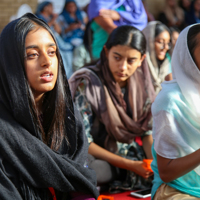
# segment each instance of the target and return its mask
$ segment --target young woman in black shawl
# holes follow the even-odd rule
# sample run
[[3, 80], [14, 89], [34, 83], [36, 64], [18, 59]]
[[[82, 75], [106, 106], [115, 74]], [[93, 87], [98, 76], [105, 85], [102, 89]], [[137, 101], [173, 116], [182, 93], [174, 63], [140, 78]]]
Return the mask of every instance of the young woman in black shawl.
[[62, 61], [56, 41], [48, 25], [33, 15], [29, 13], [7, 25], [1, 34], [0, 39], [0, 52], [1, 56], [0, 63], [0, 200], [7, 200], [13, 199], [18, 200], [45, 200], [53, 199], [51, 193], [55, 193], [57, 200], [64, 199], [92, 199], [97, 198], [98, 194], [95, 185], [96, 184], [94, 172], [86, 167], [85, 161], [87, 158], [87, 141], [83, 132], [83, 126], [77, 111], [74, 109], [69, 88]]

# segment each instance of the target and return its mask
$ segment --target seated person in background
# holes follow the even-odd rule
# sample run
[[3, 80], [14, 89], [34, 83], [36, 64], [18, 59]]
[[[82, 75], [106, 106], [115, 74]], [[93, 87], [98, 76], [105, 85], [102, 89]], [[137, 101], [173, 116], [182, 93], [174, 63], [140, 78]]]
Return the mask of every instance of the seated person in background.
[[171, 37], [171, 46], [172, 44], [170, 51], [171, 56], [173, 51], [173, 50], [175, 46], [175, 45], [180, 33], [180, 30], [178, 28], [174, 27], [170, 27]]
[[90, 44], [91, 43], [90, 41], [91, 35], [90, 22], [86, 25], [86, 27], [83, 40], [83, 44], [82, 44], [74, 49], [73, 54], [73, 70], [74, 72], [85, 65], [86, 65], [92, 62], [94, 63], [97, 61], [92, 60]]
[[83, 43], [84, 44], [78, 45], [80, 46], [74, 48], [73, 55], [73, 72], [77, 71], [78, 69], [82, 67], [86, 64], [92, 63], [91, 62], [91, 56], [90, 56], [88, 44], [86, 44], [85, 38], [88, 38], [87, 33], [86, 31], [84, 36]]
[[154, 159], [151, 165], [154, 172], [154, 178], [152, 192], [152, 199], [157, 200], [173, 200], [177, 199], [194, 200], [200, 199], [200, 125], [199, 121], [200, 117], [200, 108], [199, 104], [200, 100], [200, 56], [200, 23], [186, 28], [181, 32], [178, 39], [172, 56], [173, 80], [162, 84], [162, 89], [152, 106], [153, 122], [153, 136], [154, 142], [152, 150]]
[[185, 15], [183, 9], [178, 6], [177, 0], [165, 0], [166, 2], [166, 4], [163, 10], [160, 14], [158, 20], [165, 24], [165, 25], [169, 27], [173, 26], [173, 27], [175, 26], [181, 30], [185, 27]]
[[54, 13], [53, 12], [53, 7], [52, 2], [48, 1], [45, 1], [39, 4], [38, 5], [36, 12], [36, 16], [41, 19], [43, 20], [58, 33], [60, 34], [61, 32], [61, 28], [60, 26], [56, 21], [58, 15]]
[[191, 8], [189, 12], [186, 13], [186, 24], [189, 25], [197, 23], [200, 23], [200, 0], [194, 0], [191, 4]]
[[0, 148], [0, 199], [12, 200], [37, 200], [68, 199], [95, 200], [98, 196], [98, 192], [96, 188], [96, 177], [94, 171], [86, 167], [87, 151], [88, 147], [81, 118], [80, 113], [74, 108], [69, 87], [68, 82], [64, 73], [64, 67], [57, 43], [53, 33], [49, 26], [42, 20], [38, 19], [35, 15], [28, 13], [20, 18], [9, 23], [2, 32], [0, 38], [0, 50], [2, 57], [0, 60]]
[[92, 42], [92, 59], [95, 60], [100, 58], [100, 54], [103, 48], [103, 46], [107, 40], [109, 35], [117, 26], [126, 25], [131, 25], [141, 30], [147, 25], [147, 16], [143, 5], [141, 0], [100, 0], [102, 1], [96, 0], [91, 0], [91, 2], [88, 7], [88, 12], [89, 20], [92, 21], [91, 24], [91, 30], [93, 31]]
[[38, 5], [36, 12], [36, 16], [41, 19], [45, 21], [49, 25], [53, 32], [57, 41], [58, 45], [60, 49], [60, 53], [61, 53], [64, 64], [66, 74], [68, 78], [70, 77], [73, 72], [72, 67], [73, 55], [73, 51], [72, 53], [73, 46], [69, 43], [65, 42], [61, 37], [60, 35], [61, 31], [61, 28], [59, 24], [56, 20], [57, 19], [57, 15], [53, 13], [53, 5], [52, 3], [48, 1], [45, 1], [39, 4]]
[[180, 0], [179, 3], [180, 6], [184, 11], [186, 13], [190, 11], [191, 4], [193, 0]]
[[[73, 99], [82, 115], [89, 143], [89, 167], [95, 170], [97, 174], [97, 181], [99, 185], [105, 184], [120, 178], [125, 179], [127, 174], [133, 172], [140, 177], [146, 179], [152, 175], [147, 169], [143, 168], [143, 158], [152, 158], [151, 151], [152, 140], [151, 131], [151, 105], [154, 99], [155, 95], [148, 68], [145, 61], [146, 41], [142, 32], [131, 26], [120, 26], [111, 33], [101, 53], [100, 61], [95, 65], [81, 68], [73, 74], [69, 81]], [[142, 147], [135, 140], [137, 136], [142, 136]]]
[[91, 58], [87, 48], [86, 48], [84, 44], [81, 44], [81, 45], [75, 48], [73, 52], [73, 72], [77, 71], [79, 69], [84, 66], [84, 65], [89, 63], [91, 62]]
[[64, 40], [65, 41], [70, 43], [74, 46], [79, 46], [83, 41], [84, 32], [85, 28], [85, 24], [87, 23], [87, 17], [85, 13], [85, 12], [79, 10], [76, 4], [75, 0], [66, 0], [64, 8], [58, 19], [58, 21], [61, 27], [62, 27], [62, 31], [61, 35]]
[[[180, 30], [178, 28], [174, 27], [170, 27], [171, 37], [171, 48], [169, 52], [170, 54], [171, 57], [175, 46], [175, 45], [180, 33]], [[169, 73], [165, 78], [166, 81], [168, 81], [172, 80], [172, 75], [171, 64], [170, 66]]]
[[161, 83], [165, 80], [165, 76], [171, 73], [171, 66], [170, 62], [171, 60], [170, 55], [168, 52], [171, 47], [170, 38], [170, 31], [165, 25], [160, 22], [156, 21], [152, 22], [150, 22], [143, 31], [147, 41], [147, 55], [146, 59], [148, 64], [151, 76], [152, 81], [156, 94], [161, 90]]

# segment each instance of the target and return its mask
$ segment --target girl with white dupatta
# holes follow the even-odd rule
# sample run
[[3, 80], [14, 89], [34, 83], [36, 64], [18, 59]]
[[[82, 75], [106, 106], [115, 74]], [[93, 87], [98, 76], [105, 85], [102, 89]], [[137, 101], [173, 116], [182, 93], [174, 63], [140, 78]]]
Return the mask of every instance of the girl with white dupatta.
[[170, 38], [170, 30], [165, 25], [158, 21], [154, 21], [149, 23], [143, 31], [147, 41], [147, 50], [146, 57], [148, 64], [151, 76], [152, 81], [156, 94], [158, 94], [161, 89], [161, 84], [165, 79], [166, 76], [170, 73], [171, 73], [171, 68], [170, 61], [171, 63], [171, 58], [168, 52], [171, 47]]
[[152, 168], [154, 172], [154, 178], [152, 192], [152, 199], [156, 200], [160, 199], [165, 200], [171, 199], [175, 200], [184, 199], [200, 199], [200, 122], [200, 108], [199, 104], [200, 100], [200, 48], [200, 24], [195, 24], [195, 25], [185, 28], [180, 35], [175, 46], [172, 58], [172, 68], [173, 80], [162, 84], [162, 89], [152, 106], [153, 122], [153, 138], [154, 142], [152, 148], [152, 152], [154, 159], [152, 163]]

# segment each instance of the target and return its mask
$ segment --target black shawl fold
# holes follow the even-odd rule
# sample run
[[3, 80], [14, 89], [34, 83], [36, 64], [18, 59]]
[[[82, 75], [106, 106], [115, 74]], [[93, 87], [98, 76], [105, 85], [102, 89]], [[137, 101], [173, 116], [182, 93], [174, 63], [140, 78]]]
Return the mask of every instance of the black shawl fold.
[[[98, 192], [96, 189], [96, 178], [94, 172], [90, 169], [84, 166], [87, 157], [88, 145], [80, 115], [71, 105], [71, 111], [69, 104], [66, 113], [66, 118], [70, 118], [68, 113], [72, 113], [75, 120], [75, 130], [72, 130], [67, 136], [70, 146], [65, 139], [59, 153], [54, 151], [41, 141], [41, 137], [34, 125], [29, 106], [25, 82], [25, 77], [23, 69], [23, 64], [20, 58], [16, 43], [15, 31], [15, 27], [19, 19], [17, 19], [7, 25], [1, 34], [0, 39], [0, 120], [0, 199], [4, 200], [40, 199], [44, 200], [45, 193], [48, 193], [48, 188], [53, 187], [60, 197], [64, 196], [73, 191], [85, 193], [97, 198]], [[70, 95], [68, 83], [64, 74], [62, 78], [66, 81], [65, 88], [68, 94]], [[29, 187], [29, 192], [36, 195], [26, 195], [27, 189]], [[67, 124], [70, 121], [66, 119]], [[67, 146], [67, 150], [63, 149]]]

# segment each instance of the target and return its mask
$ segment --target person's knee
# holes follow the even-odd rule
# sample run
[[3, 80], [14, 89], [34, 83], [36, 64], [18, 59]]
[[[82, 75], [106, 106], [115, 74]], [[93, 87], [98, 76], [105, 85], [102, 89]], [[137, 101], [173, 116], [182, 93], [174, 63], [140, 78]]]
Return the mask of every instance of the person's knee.
[[97, 180], [98, 185], [101, 185], [106, 184], [110, 182], [114, 179], [116, 172], [115, 174], [115, 170], [113, 166], [112, 166], [107, 162], [103, 160], [96, 159], [91, 157], [89, 160], [88, 166], [96, 172]]

